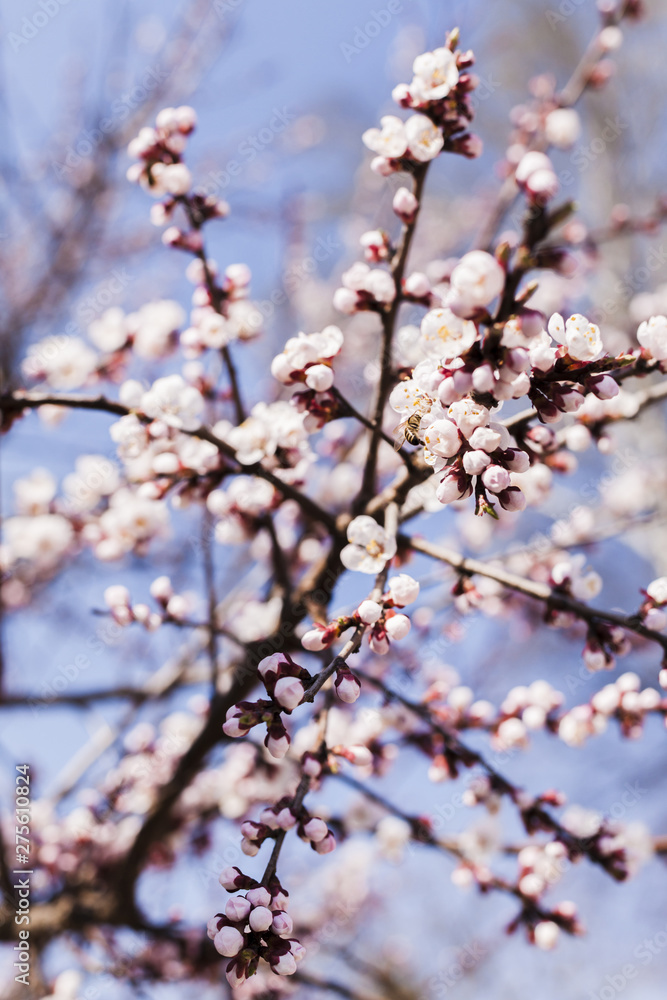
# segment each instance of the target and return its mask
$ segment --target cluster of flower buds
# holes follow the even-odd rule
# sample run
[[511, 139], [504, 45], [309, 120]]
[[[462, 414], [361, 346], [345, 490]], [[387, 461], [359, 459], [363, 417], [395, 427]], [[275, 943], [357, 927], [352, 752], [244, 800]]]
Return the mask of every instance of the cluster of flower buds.
[[381, 128], [368, 129], [362, 137], [365, 145], [376, 155], [371, 164], [371, 169], [384, 176], [402, 170], [412, 171], [418, 165], [432, 160], [444, 149], [472, 158], [479, 156], [482, 150], [481, 140], [467, 131], [474, 115], [470, 96], [478, 84], [478, 78], [469, 71], [475, 59], [471, 51], [463, 52], [456, 49], [459, 34], [457, 29], [449, 34], [445, 46], [418, 56], [413, 63], [413, 79], [411, 83], [398, 85], [391, 94], [398, 106], [415, 111], [405, 122], [392, 114], [381, 118]]
[[166, 621], [184, 621], [192, 609], [191, 601], [187, 596], [174, 593], [169, 577], [163, 576], [153, 581], [150, 587], [151, 595], [161, 607], [161, 613], [155, 612], [145, 603], [132, 604], [129, 590], [124, 585], [112, 585], [105, 589], [104, 599], [115, 621], [120, 625], [124, 626], [136, 621], [144, 626], [148, 631], [153, 631]]
[[290, 937], [293, 931], [293, 921], [287, 912], [288, 896], [275, 875], [265, 887], [235, 867], [223, 869], [219, 879], [220, 884], [230, 893], [242, 892], [228, 900], [224, 913], [219, 913], [208, 922], [207, 932], [219, 954], [231, 959], [226, 968], [226, 977], [231, 987], [238, 987], [256, 972], [261, 958], [268, 963], [275, 974], [285, 976], [292, 975], [305, 955], [305, 950], [298, 940]]
[[165, 108], [157, 114], [155, 126], [142, 128], [136, 138], [131, 141], [128, 147], [128, 156], [141, 162], [131, 166], [126, 173], [129, 181], [138, 183], [154, 197], [172, 196], [168, 203], [173, 205], [175, 199], [184, 195], [190, 190], [192, 179], [188, 169], [180, 159], [187, 145], [187, 138], [194, 130], [197, 120], [195, 111], [189, 105], [176, 108]]
[[515, 172], [515, 179], [518, 185], [525, 193], [529, 201], [538, 206], [543, 206], [559, 192], [559, 182], [552, 163], [546, 154], [534, 150], [525, 154], [520, 161]]
[[214, 489], [206, 497], [206, 506], [210, 513], [219, 519], [215, 527], [215, 539], [222, 544], [239, 544], [253, 538], [265, 522], [266, 514], [279, 504], [274, 486], [257, 477], [237, 476], [229, 484], [226, 489]]
[[667, 577], [661, 577], [651, 582], [644, 593], [646, 598], [638, 611], [643, 625], [653, 631], [662, 631], [667, 625], [667, 614], [664, 609], [667, 604]]
[[296, 814], [293, 810], [293, 799], [286, 797], [263, 811], [258, 822], [246, 821], [240, 826], [243, 837], [242, 850], [246, 855], [255, 856], [266, 839], [274, 839], [277, 833], [297, 827], [297, 833], [302, 840], [309, 842], [313, 850], [320, 854], [332, 853], [336, 845], [335, 838], [324, 820], [311, 814], [302, 805]]
[[[397, 431], [398, 435], [410, 433], [409, 441], [424, 445], [424, 458], [437, 474], [443, 473], [435, 495], [444, 504], [467, 498], [475, 491], [478, 512], [494, 513], [488, 494], [496, 495], [504, 510], [522, 510], [526, 501], [514, 476], [526, 472], [533, 461], [569, 466], [556, 453], [556, 440], [549, 428], [537, 426], [527, 431], [517, 430], [517, 445], [502, 424], [492, 421], [492, 410], [505, 400], [528, 396], [542, 421], [551, 423], [581, 408], [589, 396], [604, 402], [620, 394], [618, 382], [607, 373], [613, 359], [603, 354], [599, 328], [579, 314], [564, 318], [554, 313], [545, 329], [543, 315], [527, 309], [496, 330], [487, 309], [504, 288], [505, 272], [499, 261], [483, 251], [473, 251], [462, 259], [451, 272], [449, 282], [439, 292], [443, 304], [428, 311], [421, 322], [419, 345], [427, 356], [393, 390], [388, 401], [401, 418]], [[624, 355], [613, 360], [618, 368], [634, 359]], [[478, 323], [492, 327], [482, 340]]]
[[[400, 574], [389, 579], [387, 592], [377, 601], [369, 598], [363, 601], [352, 615], [340, 617], [324, 625], [316, 623], [302, 637], [302, 646], [309, 651], [317, 652], [327, 648], [348, 629], [367, 625], [370, 646], [374, 653], [384, 656], [389, 650], [391, 641], [399, 641], [407, 636], [411, 627], [410, 619], [399, 610], [418, 599], [419, 583], [407, 574]], [[349, 668], [344, 665], [336, 671], [335, 688], [340, 699], [349, 703], [356, 701], [360, 693], [359, 682]], [[349, 565], [356, 560], [349, 555], [342, 560], [346, 566], [366, 572], [361, 565]], [[376, 529], [383, 531], [372, 519], [362, 515], [356, 521], [370, 520]], [[346, 549], [355, 549], [354, 542]], [[372, 558], [367, 555], [359, 558]], [[361, 548], [357, 541], [356, 547]]]
[[[623, 735], [634, 740], [642, 735], [644, 723], [648, 713], [657, 712], [667, 718], [667, 700], [654, 688], [641, 689], [641, 681], [637, 674], [630, 671], [619, 676], [615, 682], [606, 685], [594, 695], [589, 703], [576, 706], [563, 715], [558, 724], [558, 735], [568, 746], [580, 747], [589, 737], [605, 732], [610, 718], [618, 720]], [[667, 683], [667, 674], [663, 677]]]
[[249, 300], [251, 276], [250, 268], [245, 263], [235, 263], [226, 267], [220, 279], [217, 264], [212, 258], [205, 262], [198, 256], [187, 266], [186, 275], [189, 281], [196, 286], [193, 292], [190, 325], [181, 335], [180, 344], [187, 358], [195, 358], [208, 349], [219, 350], [235, 340], [247, 341], [261, 333], [263, 317], [255, 305]]
[[555, 689], [546, 680], [537, 680], [526, 686], [521, 685], [511, 689], [500, 706], [500, 715], [495, 734], [495, 743], [504, 749], [523, 745], [527, 738], [527, 731], [537, 731], [549, 725], [552, 714], [564, 701], [564, 695]]
[[336, 309], [345, 314], [350, 315], [359, 311], [381, 311], [396, 298], [396, 286], [390, 273], [380, 268], [372, 268], [364, 262], [355, 262], [342, 276], [342, 286], [334, 292], [333, 303]]
[[271, 365], [271, 372], [276, 379], [286, 385], [304, 383], [309, 389], [319, 393], [330, 389], [333, 384], [334, 376], [331, 363], [343, 346], [344, 336], [337, 326], [328, 326], [321, 331], [307, 335], [302, 332], [288, 340], [282, 353], [275, 357]]
[[282, 720], [282, 713], [290, 714], [301, 702], [307, 688], [312, 680], [311, 675], [297, 664], [286, 653], [275, 653], [261, 660], [258, 666], [258, 672], [270, 698], [253, 702], [243, 701], [228, 710], [223, 730], [228, 737], [243, 737], [256, 725], [264, 722], [268, 728], [264, 743], [271, 755], [276, 758], [284, 757], [290, 746], [290, 737]]
[[563, 875], [567, 867], [568, 853], [567, 847], [557, 839], [544, 844], [531, 844], [520, 851], [518, 855], [519, 877], [518, 886], [520, 893], [536, 901], [545, 892], [547, 888], [557, 883]]
[[550, 581], [554, 589], [569, 595], [580, 601], [588, 601], [597, 596], [602, 588], [602, 580], [599, 574], [593, 570], [586, 570], [586, 556], [580, 553], [558, 561], [551, 567]]
[[394, 249], [391, 243], [389, 234], [384, 230], [372, 230], [364, 233], [360, 239], [360, 243], [364, 251], [364, 257], [368, 263], [381, 263], [390, 260], [393, 254]]
[[586, 643], [582, 654], [585, 665], [592, 672], [603, 670], [611, 670], [615, 666], [616, 658], [627, 655], [631, 648], [631, 643], [623, 629], [618, 626], [610, 626], [601, 622], [593, 622], [589, 624]]
[[151, 222], [157, 226], [165, 226], [170, 220], [179, 201], [187, 195], [194, 225], [190, 231], [184, 232], [175, 226], [170, 226], [163, 235], [165, 245], [174, 246], [198, 254], [203, 247], [199, 228], [205, 222], [214, 218], [225, 218], [229, 213], [229, 205], [225, 201], [214, 196], [191, 191], [192, 175], [182, 160], [189, 136], [196, 128], [197, 118], [194, 109], [186, 105], [176, 108], [164, 108], [157, 114], [155, 127], [144, 127], [128, 146], [128, 156], [139, 161], [127, 170], [127, 179], [134, 183], [138, 183], [155, 198], [165, 199], [151, 208]]

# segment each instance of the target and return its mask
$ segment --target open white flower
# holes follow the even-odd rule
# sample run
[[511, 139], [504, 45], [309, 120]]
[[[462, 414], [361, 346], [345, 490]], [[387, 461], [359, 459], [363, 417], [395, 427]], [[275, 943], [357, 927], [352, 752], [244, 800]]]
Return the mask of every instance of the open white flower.
[[450, 49], [442, 47], [430, 52], [423, 53], [416, 58], [413, 64], [414, 77], [409, 89], [413, 98], [420, 103], [440, 100], [448, 95], [458, 82], [459, 74], [455, 57]]
[[560, 343], [564, 343], [571, 358], [581, 361], [590, 361], [595, 360], [603, 353], [603, 345], [599, 329], [596, 325], [591, 323], [582, 314], [572, 314], [565, 322], [560, 314], [554, 313], [549, 321], [548, 330], [553, 339]]
[[353, 519], [347, 529], [348, 545], [344, 547], [341, 553], [341, 560], [344, 566], [348, 569], [370, 574], [377, 574], [395, 554], [397, 549], [396, 539], [392, 536], [370, 516], [362, 515]]
[[128, 332], [125, 319], [125, 315], [122, 309], [115, 307], [107, 310], [88, 327], [88, 335], [93, 344], [101, 350], [110, 352], [118, 350], [125, 345], [128, 338]]
[[477, 328], [472, 321], [459, 318], [448, 307], [430, 310], [424, 317], [421, 326], [420, 346], [429, 357], [445, 360], [450, 360], [461, 355], [470, 348], [477, 338]]
[[406, 151], [408, 143], [405, 126], [401, 119], [392, 115], [381, 117], [381, 129], [373, 128], [366, 130], [362, 136], [363, 143], [372, 151], [388, 159], [400, 158]]
[[184, 430], [193, 430], [200, 425], [200, 415], [204, 407], [204, 399], [196, 388], [187, 384], [180, 375], [172, 375], [157, 379], [141, 399], [141, 408], [147, 416], [162, 420], [170, 426]]
[[435, 126], [427, 116], [417, 114], [412, 116], [405, 122], [405, 132], [407, 139], [409, 152], [414, 159], [420, 162], [427, 162], [435, 158], [443, 148], [444, 140], [441, 130]]
[[640, 345], [647, 350], [654, 359], [659, 361], [667, 360], [667, 317], [660, 315], [651, 317], [640, 324], [637, 333], [637, 338]]
[[78, 337], [62, 336], [50, 336], [28, 348], [27, 356], [22, 363], [23, 374], [28, 378], [45, 379], [52, 388], [65, 391], [83, 386], [96, 369], [97, 356], [85, 342]]
[[172, 350], [176, 342], [176, 332], [185, 320], [185, 313], [179, 304], [172, 300], [162, 300], [146, 303], [137, 312], [127, 315], [126, 322], [128, 331], [133, 334], [133, 351], [142, 358], [155, 359], [162, 358]]
[[450, 289], [447, 298], [447, 305], [459, 316], [470, 316], [476, 309], [488, 306], [503, 290], [505, 283], [505, 271], [498, 261], [490, 254], [481, 250], [474, 250], [464, 255], [451, 274]]

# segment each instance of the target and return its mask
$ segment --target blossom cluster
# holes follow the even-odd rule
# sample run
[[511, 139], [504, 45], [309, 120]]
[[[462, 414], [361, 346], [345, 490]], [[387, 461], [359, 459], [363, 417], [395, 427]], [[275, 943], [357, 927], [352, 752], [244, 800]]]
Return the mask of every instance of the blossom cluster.
[[257, 971], [260, 960], [268, 962], [273, 972], [282, 976], [293, 975], [299, 962], [305, 957], [305, 950], [298, 940], [290, 937], [293, 930], [292, 920], [287, 912], [288, 895], [275, 877], [265, 886], [240, 872], [237, 867], [224, 869], [219, 878], [220, 884], [231, 894], [245, 889], [240, 895], [233, 895], [227, 902], [224, 913], [219, 913], [208, 922], [208, 934], [219, 954], [232, 960], [226, 965], [226, 979], [232, 987], [237, 987]]
[[290, 714], [301, 702], [312, 677], [307, 671], [296, 664], [288, 654], [276, 653], [261, 660], [258, 666], [258, 673], [270, 698], [253, 702], [241, 702], [228, 710], [223, 730], [228, 737], [243, 737], [258, 724], [266, 723], [267, 731], [264, 743], [271, 755], [276, 758], [283, 758], [289, 749], [290, 737], [282, 719], [282, 713]]

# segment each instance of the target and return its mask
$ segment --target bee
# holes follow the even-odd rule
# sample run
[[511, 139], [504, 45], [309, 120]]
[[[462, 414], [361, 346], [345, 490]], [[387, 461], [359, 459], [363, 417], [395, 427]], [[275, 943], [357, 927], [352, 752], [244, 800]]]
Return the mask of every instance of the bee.
[[432, 405], [432, 401], [427, 397], [423, 397], [409, 417], [402, 421], [395, 430], [396, 436], [395, 450], [399, 450], [405, 441], [414, 446], [424, 446], [424, 442], [419, 435], [422, 419], [430, 412]]

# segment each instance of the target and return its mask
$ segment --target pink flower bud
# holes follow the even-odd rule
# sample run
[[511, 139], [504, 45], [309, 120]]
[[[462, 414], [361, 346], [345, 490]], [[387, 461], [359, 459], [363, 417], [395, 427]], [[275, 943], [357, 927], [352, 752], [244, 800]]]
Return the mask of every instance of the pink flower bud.
[[326, 837], [322, 840], [314, 844], [314, 848], [317, 853], [322, 855], [330, 853], [335, 850], [336, 842], [333, 834], [329, 831]]
[[124, 585], [113, 585], [105, 589], [104, 595], [104, 599], [108, 607], [114, 609], [118, 607], [129, 607], [131, 598], [129, 590]]
[[511, 471], [521, 473], [527, 471], [530, 466], [530, 459], [527, 453], [520, 449], [508, 449], [503, 456], [504, 465]]
[[226, 978], [230, 986], [234, 989], [236, 989], [242, 985], [246, 980], [245, 967], [240, 964], [230, 964], [225, 973]]
[[420, 589], [420, 584], [407, 574], [400, 574], [389, 579], [388, 587], [390, 596], [396, 606], [402, 607], [414, 602], [418, 597]]
[[306, 955], [306, 950], [304, 946], [297, 940], [293, 939], [290, 943], [290, 949], [291, 953], [294, 957], [297, 963], [300, 963]]
[[212, 940], [214, 939], [219, 930], [218, 923], [220, 919], [218, 916], [214, 916], [207, 923], [207, 936]]
[[246, 897], [253, 907], [269, 907], [271, 902], [271, 898], [270, 894], [266, 888], [262, 886], [258, 886], [246, 892]]
[[289, 830], [296, 824], [297, 819], [288, 807], [286, 807], [279, 811], [275, 818], [276, 820], [277, 827], [284, 830]]
[[356, 310], [359, 299], [358, 293], [353, 290], [341, 287], [336, 290], [333, 297], [333, 304], [336, 309], [344, 314], [349, 315], [353, 314]]
[[277, 960], [271, 961], [271, 968], [274, 973], [285, 976], [295, 974], [297, 966], [296, 960], [291, 953], [287, 953], [278, 957]]
[[288, 751], [290, 743], [290, 739], [286, 731], [283, 735], [279, 736], [268, 735], [265, 744], [270, 754], [277, 759], [282, 759]]
[[367, 746], [360, 745], [356, 745], [345, 748], [341, 755], [357, 766], [370, 766], [373, 762], [373, 755]]
[[142, 624], [146, 624], [151, 616], [151, 611], [148, 605], [144, 604], [137, 604], [132, 606], [132, 614], [135, 620]]
[[238, 867], [230, 867], [225, 868], [221, 873], [219, 877], [219, 882], [221, 886], [229, 892], [235, 892], [238, 887], [236, 883], [239, 877], [244, 878]]
[[335, 683], [335, 689], [337, 694], [341, 701], [350, 704], [354, 703], [359, 698], [361, 691], [361, 686], [358, 680], [349, 670], [343, 671], [338, 671]]
[[667, 614], [663, 611], [657, 608], [650, 608], [645, 614], [643, 624], [649, 629], [656, 631], [663, 631], [667, 625]]
[[419, 203], [417, 199], [411, 191], [404, 187], [400, 187], [394, 196], [392, 206], [394, 211], [403, 222], [410, 223], [414, 220], [419, 207]]
[[323, 629], [313, 628], [305, 633], [301, 639], [302, 647], [308, 651], [317, 652], [326, 648], [331, 644], [323, 639], [325, 633]]
[[385, 628], [390, 638], [394, 640], [399, 640], [405, 637], [409, 633], [411, 626], [410, 620], [406, 615], [398, 614], [386, 619]]
[[380, 631], [374, 630], [370, 637], [369, 644], [372, 651], [378, 655], [386, 655], [390, 649], [390, 644], [387, 635], [383, 629]]
[[618, 382], [614, 378], [609, 375], [602, 375], [591, 379], [592, 387], [594, 394], [600, 399], [605, 400], [613, 398], [618, 395], [620, 390]]
[[236, 922], [246, 919], [251, 909], [251, 903], [244, 897], [239, 896], [228, 900], [225, 909], [225, 914], [231, 921]]
[[168, 601], [166, 609], [168, 614], [173, 618], [177, 620], [181, 620], [186, 618], [189, 608], [188, 602], [186, 598], [180, 595], [173, 595]]
[[511, 481], [509, 472], [504, 467], [497, 465], [491, 465], [486, 469], [482, 475], [482, 481], [485, 487], [491, 492], [495, 494], [499, 493], [506, 489], [510, 486]]
[[471, 475], [480, 475], [491, 462], [489, 455], [485, 451], [479, 450], [467, 451], [463, 456], [462, 462], [465, 472]]
[[546, 154], [532, 150], [524, 155], [518, 165], [515, 172], [515, 179], [519, 185], [524, 185], [533, 172], [540, 169], [546, 170], [553, 169], [550, 159]]
[[328, 828], [326, 824], [322, 819], [313, 816], [303, 827], [303, 832], [306, 838], [316, 843], [324, 839], [328, 832]]
[[290, 711], [294, 709], [301, 701], [305, 692], [302, 682], [298, 678], [290, 677], [282, 677], [276, 682], [274, 690], [274, 697], [283, 707]]
[[248, 733], [249, 729], [241, 725], [239, 721], [241, 713], [237, 706], [233, 706], [228, 709], [225, 722], [222, 727], [224, 733], [231, 738], [236, 738], [244, 736]]
[[370, 169], [379, 175], [385, 177], [389, 176], [396, 171], [396, 168], [391, 161], [382, 156], [378, 156], [373, 158], [370, 164]]
[[359, 605], [358, 612], [359, 616], [363, 624], [374, 624], [381, 617], [383, 609], [381, 605], [374, 601], [370, 600], [365, 600]]
[[516, 512], [524, 510], [526, 506], [526, 498], [524, 493], [517, 487], [512, 486], [507, 489], [500, 492], [497, 496], [502, 508], [510, 512]]
[[474, 370], [472, 374], [472, 383], [475, 390], [481, 393], [492, 393], [495, 386], [495, 381], [492, 367], [488, 364], [483, 364]]
[[306, 370], [306, 376], [305, 380], [307, 386], [317, 392], [324, 392], [332, 387], [334, 380], [334, 375], [332, 370], [329, 366], [322, 364], [318, 364], [312, 366]]
[[275, 653], [262, 659], [258, 665], [258, 673], [262, 678], [266, 678], [269, 673], [278, 673], [280, 666], [286, 662], [283, 654], [279, 653]]
[[322, 770], [322, 766], [319, 760], [313, 755], [307, 752], [302, 759], [302, 767], [303, 773], [311, 777], [319, 777]]
[[248, 919], [249, 924], [252, 930], [256, 932], [262, 932], [268, 930], [272, 923], [273, 917], [271, 910], [264, 906], [259, 906], [252, 909]]
[[429, 295], [431, 288], [430, 283], [426, 275], [421, 272], [414, 272], [404, 280], [403, 284], [404, 290], [407, 294], [419, 299], [424, 298]]
[[471, 495], [472, 491], [472, 486], [469, 477], [464, 473], [460, 473], [456, 471], [449, 471], [445, 475], [436, 490], [436, 496], [439, 502], [443, 504], [448, 504], [460, 499], [464, 499]]
[[240, 952], [244, 944], [244, 937], [237, 928], [229, 926], [224, 926], [218, 932], [213, 940], [215, 947], [219, 954], [226, 957], [234, 957]]
[[274, 915], [271, 926], [274, 933], [280, 937], [289, 937], [293, 930], [293, 923], [292, 918], [286, 913], [280, 912]]
[[260, 815], [260, 823], [268, 827], [273, 830], [278, 829], [278, 824], [276, 814], [272, 811], [274, 810], [266, 808]]
[[534, 202], [541, 205], [545, 204], [558, 193], [560, 185], [556, 174], [553, 169], [539, 169], [531, 173], [526, 183], [525, 188], [527, 193]]
[[552, 950], [557, 943], [560, 932], [558, 925], [552, 921], [541, 921], [535, 926], [534, 933], [534, 940], [537, 947], [543, 950]]

